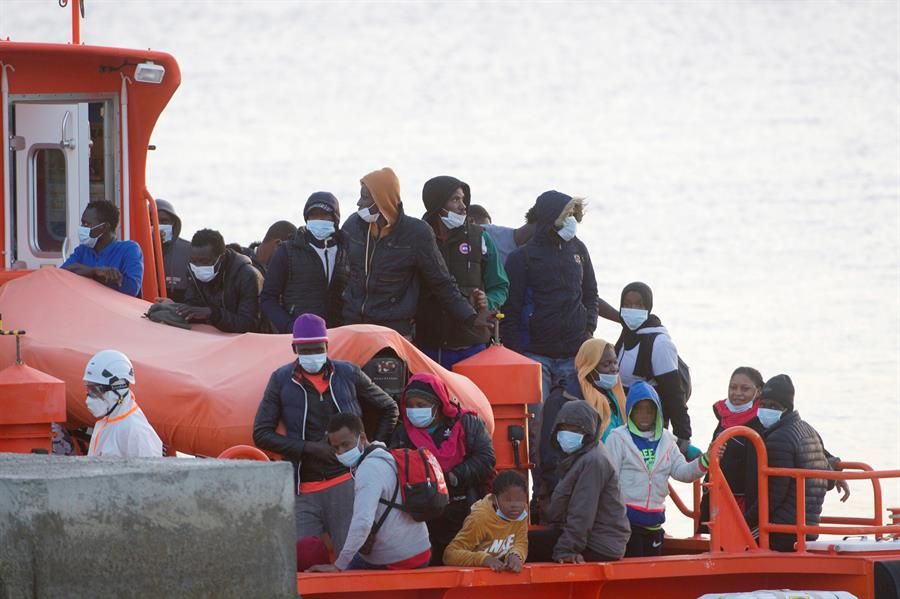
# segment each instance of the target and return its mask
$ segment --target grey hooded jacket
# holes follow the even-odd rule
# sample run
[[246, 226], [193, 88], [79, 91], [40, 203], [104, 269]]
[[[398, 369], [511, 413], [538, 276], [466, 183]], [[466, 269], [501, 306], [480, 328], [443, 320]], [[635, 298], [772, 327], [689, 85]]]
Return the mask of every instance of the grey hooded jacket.
[[[621, 497], [616, 471], [604, 446], [600, 441], [600, 419], [598, 413], [584, 401], [571, 401], [562, 406], [557, 417], [550, 443], [562, 456], [557, 464], [561, 477], [553, 492], [548, 512], [551, 523], [563, 530], [553, 550], [554, 561], [580, 554], [587, 548], [597, 553], [614, 558], [621, 558], [631, 534], [625, 507]], [[589, 432], [584, 438], [582, 446], [572, 454], [564, 455], [556, 439], [556, 432], [562, 424], [573, 425]]]

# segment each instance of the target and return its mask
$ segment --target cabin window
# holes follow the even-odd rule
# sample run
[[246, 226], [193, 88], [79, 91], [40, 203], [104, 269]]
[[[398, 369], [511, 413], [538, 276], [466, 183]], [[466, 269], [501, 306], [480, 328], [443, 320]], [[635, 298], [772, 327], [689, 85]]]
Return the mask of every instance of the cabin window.
[[43, 254], [61, 254], [64, 240], [67, 234], [67, 186], [66, 159], [62, 150], [53, 148], [36, 149], [32, 157], [32, 171], [34, 188], [34, 226], [33, 244], [36, 251]]

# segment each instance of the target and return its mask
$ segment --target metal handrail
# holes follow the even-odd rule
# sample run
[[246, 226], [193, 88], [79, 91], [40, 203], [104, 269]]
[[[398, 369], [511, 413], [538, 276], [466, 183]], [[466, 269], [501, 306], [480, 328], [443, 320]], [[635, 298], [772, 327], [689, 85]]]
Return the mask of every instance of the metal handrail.
[[[718, 535], [721, 528], [712, 524], [719, 515], [719, 508], [722, 498], [719, 494], [728, 489], [719, 461], [719, 448], [734, 437], [741, 436], [750, 440], [757, 454], [758, 508], [758, 526], [759, 534], [758, 547], [748, 547], [769, 550], [769, 537], [771, 533], [787, 533], [796, 535], [797, 541], [796, 548], [798, 552], [806, 552], [806, 534], [873, 535], [900, 534], [900, 524], [884, 525], [880, 514], [882, 510], [880, 480], [884, 478], [900, 478], [900, 470], [874, 471], [869, 465], [853, 462], [838, 463], [839, 467], [863, 470], [859, 472], [813, 470], [794, 468], [769, 468], [765, 444], [759, 434], [747, 427], [739, 426], [726, 429], [714, 440], [709, 452], [710, 460], [711, 520], [712, 550], [716, 551], [720, 545]], [[805, 515], [793, 524], [774, 524], [769, 521], [768, 488], [770, 477], [789, 477], [795, 479], [797, 513], [805, 512], [806, 497], [805, 480], [809, 478], [829, 480], [873, 480], [875, 516], [871, 519], [830, 517], [820, 520], [820, 525], [807, 525]], [[846, 523], [846, 526], [823, 526], [823, 524]], [[741, 526], [735, 522], [728, 522], [732, 526]], [[747, 524], [741, 523], [745, 529]]]
[[145, 198], [148, 203], [151, 224], [150, 239], [154, 262], [157, 287], [157, 296], [161, 298], [166, 298], [166, 286], [162, 248], [162, 243], [160, 234], [158, 212], [156, 202], [149, 192], [145, 187], [144, 192]]

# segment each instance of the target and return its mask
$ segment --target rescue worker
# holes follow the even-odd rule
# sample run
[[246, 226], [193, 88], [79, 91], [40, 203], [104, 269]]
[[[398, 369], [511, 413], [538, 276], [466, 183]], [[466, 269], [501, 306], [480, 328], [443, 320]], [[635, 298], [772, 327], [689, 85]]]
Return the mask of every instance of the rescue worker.
[[163, 457], [163, 444], [135, 400], [132, 389], [135, 379], [132, 363], [123, 353], [115, 350], [103, 350], [92, 357], [86, 367], [83, 379], [87, 392], [86, 405], [91, 414], [98, 419], [94, 427], [87, 456]]

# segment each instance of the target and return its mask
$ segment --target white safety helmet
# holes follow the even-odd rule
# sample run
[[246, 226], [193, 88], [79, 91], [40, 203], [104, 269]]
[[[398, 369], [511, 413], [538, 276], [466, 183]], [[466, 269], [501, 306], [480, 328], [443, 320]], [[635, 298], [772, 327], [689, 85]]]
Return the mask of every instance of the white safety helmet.
[[126, 390], [131, 385], [135, 384], [134, 370], [131, 361], [123, 353], [116, 350], [104, 350], [93, 356], [87, 364], [83, 378], [84, 382], [109, 387], [115, 391]]

